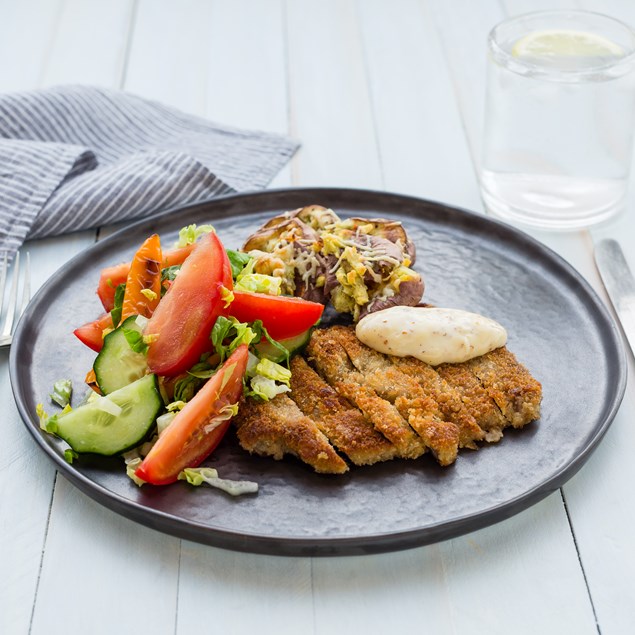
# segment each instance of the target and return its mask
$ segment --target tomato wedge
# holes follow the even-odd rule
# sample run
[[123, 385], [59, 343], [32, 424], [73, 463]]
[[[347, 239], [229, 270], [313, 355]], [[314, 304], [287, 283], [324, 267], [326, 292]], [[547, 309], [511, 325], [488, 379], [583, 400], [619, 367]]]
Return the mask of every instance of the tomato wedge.
[[312, 327], [320, 318], [324, 309], [322, 304], [287, 296], [277, 296], [234, 290], [234, 299], [229, 308], [229, 314], [242, 322], [250, 322], [260, 319], [272, 338], [278, 340], [285, 339], [296, 336]]
[[142, 245], [133, 258], [127, 275], [125, 291], [123, 299], [121, 321], [133, 315], [141, 315], [149, 318], [153, 313], [160, 300], [161, 288], [161, 266], [162, 260], [160, 240], [158, 234], [152, 234]]
[[176, 375], [187, 370], [198, 361], [202, 353], [211, 349], [210, 333], [218, 315], [226, 314], [225, 301], [222, 296], [222, 288], [232, 289], [233, 284], [229, 260], [222, 244], [214, 232], [203, 236], [182, 266], [180, 272], [159, 304], [144, 331], [150, 340], [147, 358], [150, 371], [159, 375]]
[[112, 318], [110, 313], [105, 313], [97, 319], [84, 325], [79, 327], [72, 332], [86, 345], [96, 352], [100, 351], [103, 345], [103, 333], [105, 329], [113, 328]]
[[[126, 283], [131, 264], [130, 262], [125, 262], [102, 270], [98, 286], [97, 293], [106, 311], [111, 311], [114, 305], [115, 290], [119, 284]], [[162, 257], [161, 268], [178, 265], [182, 264], [194, 249], [195, 243], [181, 248], [175, 248], [164, 252]]]
[[243, 385], [242, 381], [246, 368], [248, 357], [248, 349], [246, 345], [241, 345], [229, 357], [213, 377], [208, 380], [200, 390], [177, 415], [152, 448], [135, 472], [136, 476], [149, 483], [157, 485], [169, 484], [176, 481], [179, 473], [186, 467], [196, 467], [215, 449], [229, 427], [230, 419], [223, 420], [214, 425], [214, 419], [222, 415], [221, 411], [224, 407], [235, 404], [239, 401]]

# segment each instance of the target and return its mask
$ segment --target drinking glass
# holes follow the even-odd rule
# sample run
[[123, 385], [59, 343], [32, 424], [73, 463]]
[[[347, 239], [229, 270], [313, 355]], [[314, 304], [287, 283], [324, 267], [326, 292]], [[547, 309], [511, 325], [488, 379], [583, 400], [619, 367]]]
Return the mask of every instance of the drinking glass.
[[480, 178], [482, 194], [486, 207], [498, 216], [533, 226], [562, 230], [589, 226], [607, 219], [623, 209], [631, 162], [635, 108], [635, 33], [626, 25], [610, 17], [594, 13], [570, 10], [533, 13], [509, 19], [492, 29], [488, 41], [489, 56], [487, 95], [483, 150]]

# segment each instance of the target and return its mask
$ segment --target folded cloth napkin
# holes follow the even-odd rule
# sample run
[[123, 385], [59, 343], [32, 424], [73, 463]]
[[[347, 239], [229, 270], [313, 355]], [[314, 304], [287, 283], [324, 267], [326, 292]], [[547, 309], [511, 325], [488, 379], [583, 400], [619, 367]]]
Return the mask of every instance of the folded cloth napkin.
[[204, 200], [222, 194], [264, 187], [292, 156], [299, 144], [280, 135], [224, 127], [131, 94], [84, 86], [65, 86], [0, 96], [0, 256], [5, 252], [12, 257], [25, 239], [49, 236], [139, 218], [173, 206]]

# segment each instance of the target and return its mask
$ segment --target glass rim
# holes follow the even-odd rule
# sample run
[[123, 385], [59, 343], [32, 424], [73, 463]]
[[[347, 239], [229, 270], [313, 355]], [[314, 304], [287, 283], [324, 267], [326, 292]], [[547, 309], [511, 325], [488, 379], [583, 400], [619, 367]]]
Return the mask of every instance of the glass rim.
[[[493, 55], [495, 60], [499, 61], [511, 70], [518, 69], [523, 69], [533, 75], [537, 75], [575, 79], [630, 65], [635, 61], [635, 29], [618, 19], [608, 15], [598, 12], [574, 9], [561, 9], [559, 10], [535, 11], [514, 16], [496, 24], [490, 31], [488, 35], [488, 46]], [[514, 56], [500, 45], [497, 37], [501, 29], [523, 20], [542, 17], [546, 18], [566, 16], [594, 18], [609, 22], [623, 30], [632, 39], [632, 46], [629, 52], [615, 60], [576, 69], [566, 69], [548, 67], [541, 63]]]

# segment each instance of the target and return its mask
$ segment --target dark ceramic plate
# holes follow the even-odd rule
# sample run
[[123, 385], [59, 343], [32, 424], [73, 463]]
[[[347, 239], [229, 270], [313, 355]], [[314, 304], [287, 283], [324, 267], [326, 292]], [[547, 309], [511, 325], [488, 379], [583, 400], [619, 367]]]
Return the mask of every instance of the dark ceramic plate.
[[[583, 464], [606, 431], [620, 404], [626, 383], [625, 355], [614, 323], [589, 285], [562, 259], [531, 238], [503, 224], [439, 203], [383, 193], [341, 189], [295, 189], [234, 196], [180, 209], [134, 225], [84, 251], [57, 272], [35, 296], [21, 322], [11, 352], [11, 377], [17, 405], [31, 435], [64, 475], [82, 491], [118, 513], [156, 529], [188, 539], [236, 550], [288, 555], [334, 555], [371, 553], [414, 547], [466, 533], [507, 518], [540, 500], [566, 482]], [[344, 476], [318, 475], [293, 458], [280, 461], [250, 456], [241, 450], [231, 433], [209, 460], [224, 477], [254, 480], [261, 484], [258, 495], [234, 498], [209, 488], [193, 488], [181, 482], [168, 487], [136, 487], [124, 474], [122, 460], [84, 457], [70, 465], [65, 462], [57, 440], [39, 431], [35, 404], [45, 400], [55, 380], [69, 376], [79, 387], [95, 355], [73, 337], [73, 328], [101, 313], [95, 290], [100, 268], [130, 258], [144, 238], [157, 231], [168, 245], [184, 224], [212, 222], [227, 247], [239, 247], [245, 237], [271, 215], [311, 203], [329, 205], [342, 215], [379, 216], [402, 220], [418, 249], [417, 267], [425, 276], [427, 301], [438, 305], [463, 308], [488, 315], [508, 327], [509, 347], [544, 385], [543, 418], [520, 431], [507, 431], [502, 442], [474, 451], [462, 451], [455, 465], [440, 469], [428, 455], [416, 461], [398, 461], [352, 470]]]

